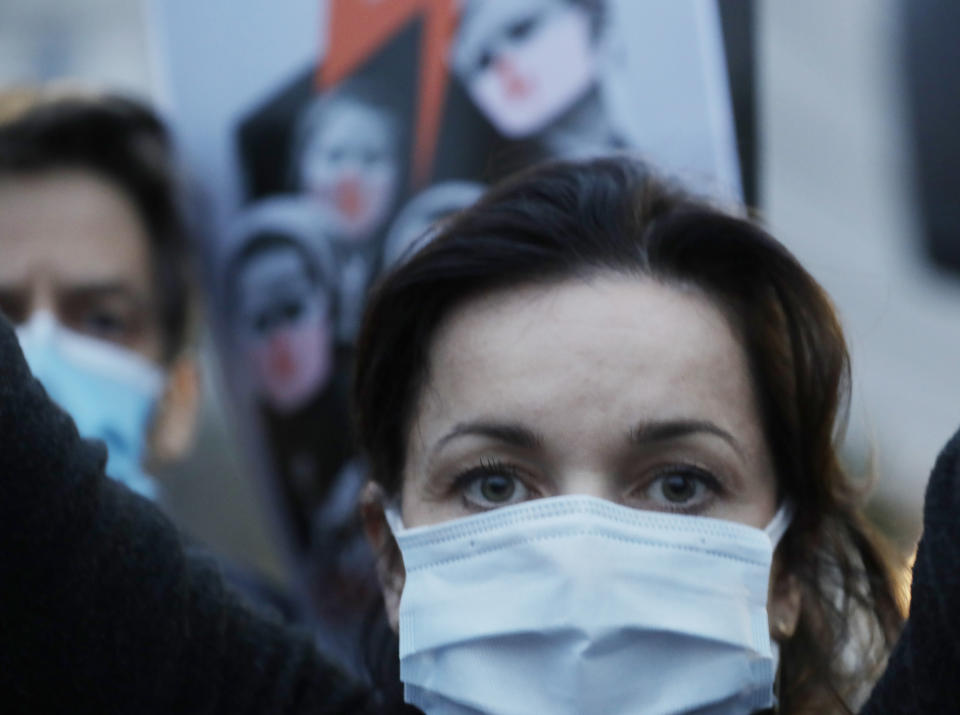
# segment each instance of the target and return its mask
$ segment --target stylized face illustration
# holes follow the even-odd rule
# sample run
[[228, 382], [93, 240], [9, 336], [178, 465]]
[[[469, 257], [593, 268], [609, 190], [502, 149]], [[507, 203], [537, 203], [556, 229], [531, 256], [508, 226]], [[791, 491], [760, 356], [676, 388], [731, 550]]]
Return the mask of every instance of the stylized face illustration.
[[326, 384], [332, 368], [331, 329], [327, 301], [307, 271], [303, 258], [295, 249], [280, 247], [252, 258], [239, 277], [241, 337], [250, 372], [255, 382], [257, 393], [279, 412], [288, 413], [300, 407]]
[[304, 146], [301, 159], [300, 178], [301, 189], [319, 201], [328, 212], [340, 237], [352, 240], [364, 240], [376, 231], [386, 217], [394, 198], [398, 177], [395, 126], [385, 111], [348, 98], [330, 103], [325, 107]]
[[390, 266], [407, 257], [434, 238], [438, 232], [439, 222], [451, 214], [469, 206], [482, 196], [484, 189], [482, 184], [466, 181], [448, 181], [433, 185], [416, 196], [400, 211], [387, 234], [384, 246], [383, 259], [385, 266]]
[[564, 112], [589, 89], [595, 80], [596, 64], [592, 22], [587, 12], [576, 4], [562, 0], [474, 0], [466, 12], [454, 52], [453, 66], [477, 106], [505, 137], [523, 138], [543, 129]]

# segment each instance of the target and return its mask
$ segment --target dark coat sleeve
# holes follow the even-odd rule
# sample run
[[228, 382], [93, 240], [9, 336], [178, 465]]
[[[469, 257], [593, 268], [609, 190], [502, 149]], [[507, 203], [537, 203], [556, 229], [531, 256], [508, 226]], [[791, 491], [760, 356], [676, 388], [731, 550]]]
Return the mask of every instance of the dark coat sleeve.
[[927, 713], [960, 713], [960, 430], [940, 454], [930, 478], [925, 498], [923, 534], [918, 549], [914, 567], [909, 618], [891, 656], [886, 670], [861, 711], [861, 715], [883, 715]]
[[28, 371], [10, 325], [0, 315], [0, 711], [7, 713], [97, 712], [104, 713], [352, 713], [374, 711], [366, 692], [321, 658], [307, 636], [247, 611], [206, 561], [188, 556], [173, 525], [151, 504], [104, 476], [105, 453], [102, 445], [81, 440], [71, 419], [54, 405]]

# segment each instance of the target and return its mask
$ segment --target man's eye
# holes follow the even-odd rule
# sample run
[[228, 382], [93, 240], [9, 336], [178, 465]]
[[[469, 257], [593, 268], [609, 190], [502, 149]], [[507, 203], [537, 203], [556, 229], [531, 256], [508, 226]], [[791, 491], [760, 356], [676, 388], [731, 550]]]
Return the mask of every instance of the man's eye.
[[95, 310], [87, 313], [83, 316], [79, 326], [80, 331], [88, 335], [116, 342], [124, 342], [130, 338], [133, 331], [132, 321], [114, 312], [102, 310]]

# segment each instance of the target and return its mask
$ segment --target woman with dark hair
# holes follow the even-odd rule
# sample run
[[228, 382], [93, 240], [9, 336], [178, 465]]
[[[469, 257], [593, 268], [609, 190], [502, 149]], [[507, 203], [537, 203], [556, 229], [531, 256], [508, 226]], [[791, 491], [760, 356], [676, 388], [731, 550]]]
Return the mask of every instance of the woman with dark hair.
[[[913, 610], [894, 651], [902, 618], [885, 553], [858, 514], [860, 492], [839, 465], [834, 440], [847, 388], [848, 359], [839, 327], [826, 295], [783, 247], [753, 224], [671, 190], [628, 159], [546, 166], [512, 180], [445, 224], [439, 236], [384, 279], [372, 300], [361, 336], [354, 393], [359, 435], [373, 475], [361, 505], [367, 532], [376, 547], [387, 615], [399, 635], [400, 672], [407, 700], [428, 713], [849, 712], [890, 660], [862, 712], [954, 712], [959, 704], [950, 678], [960, 663], [953, 634], [959, 607], [960, 436], [947, 445], [931, 480], [913, 582]], [[0, 686], [34, 711], [50, 711], [54, 680], [76, 705], [144, 712], [354, 712], [391, 707], [366, 698], [323, 663], [305, 640], [247, 614], [204, 567], [185, 557], [170, 527], [147, 505], [99, 476], [103, 465], [31, 381], [5, 326], [0, 325], [0, 473], [5, 489], [0, 510], [4, 541]], [[63, 523], [59, 541], [34, 524], [39, 513]]]
[[[756, 226], [675, 192], [629, 160], [603, 160], [585, 165], [558, 164], [512, 179], [450, 223], [435, 241], [386, 279], [373, 298], [359, 345], [355, 397], [362, 445], [371, 462], [373, 483], [364, 506], [369, 533], [382, 552], [381, 576], [390, 617], [399, 630], [402, 673], [416, 704], [452, 701], [491, 712], [518, 696], [482, 684], [464, 689], [461, 668], [517, 669], [525, 656], [570, 649], [570, 664], [541, 666], [571, 677], [545, 700], [530, 700], [556, 712], [582, 689], [593, 660], [572, 654], [604, 650], [612, 678], [621, 656], [642, 664], [652, 682], [706, 665], [705, 681], [692, 688], [682, 677], [651, 691], [638, 676], [628, 690], [637, 712], [673, 712], [734, 702], [771, 706], [779, 645], [779, 699], [784, 712], [834, 711], [878, 675], [902, 622], [896, 584], [883, 550], [858, 512], [861, 490], [842, 469], [834, 443], [849, 388], [847, 351], [831, 303], [818, 285], [782, 246]], [[597, 563], [610, 540], [662, 534], [660, 561], [693, 549], [681, 532], [714, 529], [718, 519], [750, 526], [743, 538], [786, 513], [793, 514], [773, 557], [768, 602], [769, 638], [716, 633], [716, 622], [749, 614], [727, 598], [732, 588], [746, 593], [749, 585], [718, 568], [685, 583], [642, 563], [657, 556], [637, 547], [618, 556], [637, 560], [635, 571]], [[590, 603], [564, 603], [524, 624], [501, 616], [505, 608], [532, 614], [543, 595], [510, 568], [520, 558], [541, 581], [556, 579], [560, 592], [582, 587], [574, 570], [586, 564], [568, 557], [586, 531], [601, 533], [588, 549], [594, 589], [582, 591]], [[630, 519], [625, 509], [596, 520], [595, 504], [565, 504], [562, 494], [593, 494], [629, 507], [674, 514], [623, 534], [606, 522]], [[459, 604], [475, 623], [436, 633], [417, 619], [441, 618]], [[579, 608], [617, 609], [621, 591], [629, 592], [636, 602], [601, 628]], [[569, 522], [559, 526], [528, 507], [537, 497], [571, 511]], [[642, 609], [682, 611], [684, 602], [695, 610], [682, 623], [643, 622]], [[519, 546], [546, 534], [564, 544], [559, 555]], [[439, 565], [432, 534], [452, 541], [443, 557], [465, 559], [454, 567]], [[650, 665], [641, 658], [645, 638], [674, 659]], [[478, 585], [462, 575], [468, 567], [496, 583], [477, 597]], [[415, 529], [387, 528], [383, 506]], [[717, 606], [703, 624], [693, 625], [696, 608]], [[476, 556], [482, 534], [499, 556]], [[708, 540], [699, 546], [731, 558], [729, 548]], [[512, 510], [509, 527], [498, 514], [476, 515], [498, 507]], [[450, 525], [460, 518], [469, 543], [460, 543]], [[744, 656], [740, 666], [722, 675], [735, 650]], [[756, 664], [767, 657], [773, 667], [757, 678]], [[716, 578], [718, 593], [706, 596], [706, 580]], [[570, 711], [621, 711], [595, 705]], [[606, 703], [591, 692], [581, 703]], [[534, 563], [554, 559], [544, 572]]]

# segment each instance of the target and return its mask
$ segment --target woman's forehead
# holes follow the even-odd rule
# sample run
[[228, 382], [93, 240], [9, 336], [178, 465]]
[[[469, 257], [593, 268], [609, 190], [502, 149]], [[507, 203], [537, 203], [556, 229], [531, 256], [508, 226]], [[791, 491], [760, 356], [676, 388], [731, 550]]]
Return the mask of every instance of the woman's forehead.
[[573, 279], [550, 285], [534, 285], [502, 290], [466, 302], [441, 323], [432, 344], [426, 384], [415, 414], [420, 425], [477, 417], [482, 413], [510, 413], [509, 417], [550, 422], [569, 416], [585, 424], [653, 418], [670, 411], [686, 411], [686, 417], [699, 416], [735, 422], [757, 419], [744, 353], [724, 314], [699, 292], [684, 290], [652, 279], [603, 274], [587, 280]]

